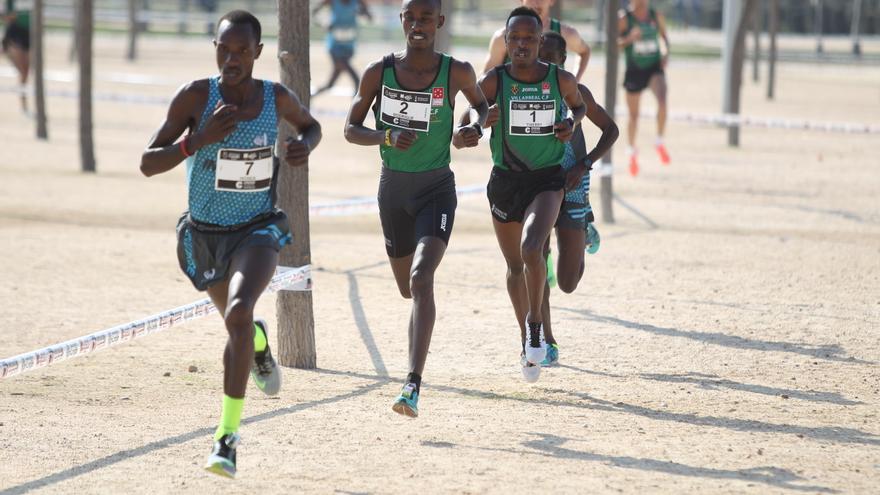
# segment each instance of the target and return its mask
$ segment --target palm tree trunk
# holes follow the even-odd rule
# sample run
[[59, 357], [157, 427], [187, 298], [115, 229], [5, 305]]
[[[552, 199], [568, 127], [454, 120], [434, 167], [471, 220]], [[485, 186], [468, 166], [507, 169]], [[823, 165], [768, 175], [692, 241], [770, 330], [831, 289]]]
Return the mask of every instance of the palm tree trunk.
[[767, 99], [772, 100], [775, 96], [775, 81], [777, 53], [777, 36], [779, 20], [778, 17], [778, 11], [779, 9], [778, 0], [769, 0], [768, 11], [768, 30], [770, 41], [768, 52], [768, 74]]
[[139, 26], [137, 20], [138, 0], [127, 0], [128, 18], [128, 41], [127, 58], [130, 62], [136, 59], [136, 49], [137, 35], [139, 30]]

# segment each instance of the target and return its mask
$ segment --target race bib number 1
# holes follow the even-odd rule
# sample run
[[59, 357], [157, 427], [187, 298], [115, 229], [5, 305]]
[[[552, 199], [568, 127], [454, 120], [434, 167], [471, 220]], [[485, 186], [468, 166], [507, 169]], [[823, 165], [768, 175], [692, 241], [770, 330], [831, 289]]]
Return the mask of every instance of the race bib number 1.
[[380, 119], [384, 124], [419, 132], [428, 132], [430, 123], [432, 93], [413, 92], [389, 88], [383, 85], [380, 112]]
[[215, 189], [219, 191], [240, 192], [255, 192], [264, 191], [270, 188], [272, 180], [274, 164], [272, 147], [243, 150], [235, 149], [220, 149], [217, 154]]
[[659, 52], [659, 42], [655, 39], [650, 39], [648, 40], [642, 40], [635, 42], [634, 47], [634, 52], [641, 55], [648, 55], [653, 54]]
[[550, 101], [510, 101], [509, 122], [510, 126], [509, 135], [530, 136], [539, 136], [553, 134], [553, 128], [557, 112], [555, 99]]

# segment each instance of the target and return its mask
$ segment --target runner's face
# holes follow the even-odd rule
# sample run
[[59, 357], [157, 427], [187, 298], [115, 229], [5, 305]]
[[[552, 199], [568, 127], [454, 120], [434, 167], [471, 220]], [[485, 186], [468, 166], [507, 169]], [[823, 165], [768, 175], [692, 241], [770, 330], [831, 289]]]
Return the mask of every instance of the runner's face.
[[505, 39], [508, 55], [514, 65], [527, 65], [532, 63], [537, 59], [541, 42], [541, 27], [537, 20], [532, 17], [526, 16], [519, 16], [511, 18], [507, 26]]
[[443, 24], [443, 18], [440, 14], [440, 5], [434, 0], [405, 0], [402, 6], [400, 17], [408, 46], [415, 48], [427, 48], [433, 46], [437, 29]]
[[522, 5], [536, 11], [542, 18], [548, 15], [551, 7], [555, 2], [554, 0], [522, 0]]
[[546, 62], [558, 65], [564, 64], [565, 56], [560, 49], [557, 42], [550, 40], [545, 40], [541, 45], [539, 53], [539, 59]]
[[218, 28], [217, 38], [214, 40], [217, 64], [221, 74], [221, 82], [225, 85], [234, 86], [250, 78], [252, 73], [254, 62], [259, 56], [262, 48], [262, 44], [258, 44], [252, 28], [249, 24], [233, 24], [228, 21], [223, 21]]

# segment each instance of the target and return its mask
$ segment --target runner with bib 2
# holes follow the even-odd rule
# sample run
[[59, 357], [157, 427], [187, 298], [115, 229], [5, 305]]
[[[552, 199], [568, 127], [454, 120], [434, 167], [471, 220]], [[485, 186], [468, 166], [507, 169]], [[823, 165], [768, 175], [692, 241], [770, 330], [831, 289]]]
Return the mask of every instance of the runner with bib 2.
[[[406, 50], [385, 56], [369, 66], [365, 72], [349, 113], [345, 130], [346, 139], [353, 144], [379, 146], [382, 165], [378, 195], [380, 218], [387, 253], [399, 292], [404, 298], [413, 300], [408, 332], [410, 355], [409, 372], [403, 388], [392, 404], [392, 410], [407, 417], [417, 417], [422, 375], [428, 352], [436, 314], [433, 291], [434, 274], [444, 254], [451, 235], [457, 203], [454, 176], [450, 168], [450, 142], [457, 148], [477, 146], [488, 111], [488, 105], [479, 87], [472, 66], [433, 49], [436, 30], [442, 27], [445, 19], [440, 13], [440, 0], [404, 0], [400, 17], [406, 40]], [[453, 128], [455, 97], [460, 91], [470, 103], [467, 113], [476, 115], [477, 124]], [[367, 128], [363, 123], [372, 106], [377, 129]]]

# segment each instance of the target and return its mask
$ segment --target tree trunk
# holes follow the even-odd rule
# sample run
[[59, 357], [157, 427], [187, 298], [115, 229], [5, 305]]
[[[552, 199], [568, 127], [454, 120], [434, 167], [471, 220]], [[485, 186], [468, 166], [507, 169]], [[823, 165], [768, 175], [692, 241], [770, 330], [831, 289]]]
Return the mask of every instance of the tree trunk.
[[47, 124], [45, 104], [44, 77], [44, 45], [43, 33], [44, 23], [43, 0], [34, 0], [32, 5], [31, 22], [31, 55], [33, 59], [35, 112], [36, 122], [36, 137], [44, 140], [48, 140]]
[[452, 27], [453, 15], [453, 5], [451, 0], [441, 2], [441, 15], [445, 16], [445, 22], [443, 27], [437, 31], [435, 41], [435, 49], [440, 52], [447, 53], [451, 50]]
[[[606, 35], [606, 66], [605, 89], [605, 109], [611, 116], [615, 116], [619, 51], [617, 47], [618, 28], [617, 15], [619, 7], [619, 0], [606, 0], [607, 8], [605, 13]], [[603, 223], [614, 223], [614, 218], [612, 206], [613, 202], [612, 171], [613, 173], [612, 148], [602, 157], [600, 170], [601, 176], [601, 184], [600, 195]]]
[[763, 18], [760, 14], [761, 6], [761, 1], [759, 1], [757, 6], [758, 12], [753, 17], [752, 30], [753, 34], [752, 75], [753, 82], [757, 83], [759, 80], [760, 71], [759, 71], [761, 52], [760, 36], [762, 31], [762, 22]]
[[81, 0], [78, 2], [80, 9], [78, 16], [79, 24], [77, 30], [77, 47], [79, 62], [79, 93], [81, 166], [83, 172], [95, 172], [96, 168], [93, 141], [92, 103], [92, 47], [93, 25], [93, 0]]
[[768, 31], [770, 40], [768, 52], [768, 73], [767, 100], [773, 100], [775, 96], [775, 80], [776, 70], [777, 48], [778, 16], [778, 4], [779, 0], [769, 0], [768, 9]]
[[861, 8], [862, 0], [854, 0], [852, 8], [853, 9], [851, 26], [852, 48], [853, 54], [860, 57], [862, 53], [859, 36], [860, 22]]
[[136, 59], [136, 48], [137, 34], [139, 30], [139, 26], [137, 20], [138, 0], [127, 0], [128, 20], [128, 41], [127, 58], [130, 62]]
[[603, 35], [607, 15], [606, 14], [606, 6], [607, 0], [595, 0], [595, 6], [596, 20], [595, 25], [596, 31], [595, 36], [596, 48], [602, 48], [604, 41]]
[[817, 54], [822, 54], [824, 51], [822, 34], [823, 30], [823, 4], [822, 0], [814, 0], [816, 5], [815, 12], [815, 19], [816, 49]]
[[[279, 53], [281, 81], [298, 95], [304, 105], [308, 106], [310, 93], [309, 30], [310, 15], [308, 2], [300, 0], [278, 0], [279, 30]], [[277, 297], [279, 362], [284, 366], [311, 369], [317, 366], [316, 360], [312, 291], [281, 291]], [[287, 266], [301, 266], [310, 263], [309, 207], [308, 166], [290, 167], [282, 161], [280, 168], [278, 187], [279, 204], [289, 215], [294, 244], [281, 252], [280, 263]], [[281, 150], [286, 139], [298, 132], [283, 122], [279, 127], [277, 155], [282, 155]]]
[[[745, 55], [745, 40], [748, 27], [751, 24], [758, 0], [744, 0], [742, 11], [737, 28], [732, 55], [732, 69], [730, 72], [730, 88], [731, 88], [729, 113], [735, 114], [739, 114], [740, 108], [742, 75]], [[729, 146], [739, 146], [740, 127], [737, 125], [728, 127], [728, 142]]]

